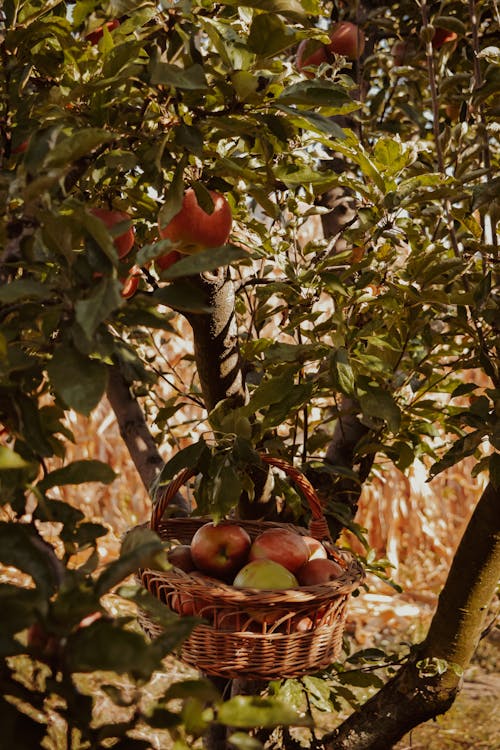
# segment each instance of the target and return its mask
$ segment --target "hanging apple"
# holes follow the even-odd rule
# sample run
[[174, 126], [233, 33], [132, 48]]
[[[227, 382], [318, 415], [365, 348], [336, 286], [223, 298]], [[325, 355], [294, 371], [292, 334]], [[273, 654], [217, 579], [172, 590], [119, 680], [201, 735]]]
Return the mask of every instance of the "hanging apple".
[[[112, 229], [115, 225], [126, 222], [130, 224], [130, 217], [128, 213], [118, 210], [96, 207], [91, 209], [91, 213], [102, 221], [108, 229]], [[135, 231], [132, 224], [126, 231], [114, 238], [113, 242], [120, 259], [124, 258], [133, 248], [135, 240]]]
[[178, 243], [178, 251], [187, 254], [193, 254], [207, 248], [219, 247], [227, 242], [232, 226], [232, 213], [228, 202], [223, 195], [215, 191], [209, 191], [213, 204], [213, 211], [209, 214], [200, 206], [193, 188], [188, 188], [184, 194], [181, 210], [164, 226], [159, 226], [160, 237]]

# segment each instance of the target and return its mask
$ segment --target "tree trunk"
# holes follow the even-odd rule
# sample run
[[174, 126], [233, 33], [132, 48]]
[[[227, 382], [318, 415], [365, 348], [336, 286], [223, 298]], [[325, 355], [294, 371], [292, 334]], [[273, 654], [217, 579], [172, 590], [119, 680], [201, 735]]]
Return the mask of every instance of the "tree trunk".
[[223, 399], [233, 399], [235, 407], [245, 402], [246, 394], [242, 373], [234, 306], [235, 302], [234, 287], [226, 268], [221, 268], [212, 274], [205, 274], [199, 277], [198, 283], [206, 294], [208, 303], [212, 309], [211, 313], [195, 314], [191, 313], [186, 316], [193, 330], [195, 359], [205, 405], [209, 412]]
[[[417, 648], [407, 664], [375, 695], [331, 733], [324, 737], [324, 750], [388, 750], [414, 727], [449, 710], [461, 686], [460, 674], [468, 665], [480, 639], [488, 607], [495, 593], [500, 575], [500, 491], [489, 484], [481, 496], [457, 550], [425, 641]], [[447, 669], [439, 675], [446, 662]]]

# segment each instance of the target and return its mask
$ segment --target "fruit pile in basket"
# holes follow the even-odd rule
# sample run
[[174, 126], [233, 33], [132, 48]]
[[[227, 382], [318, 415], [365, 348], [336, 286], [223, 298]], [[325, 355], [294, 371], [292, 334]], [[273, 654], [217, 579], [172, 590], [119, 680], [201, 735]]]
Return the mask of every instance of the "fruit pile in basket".
[[[172, 609], [182, 615], [199, 615], [209, 620], [211, 611], [210, 598], [215, 594], [213, 585], [220, 582], [242, 590], [249, 589], [267, 591], [292, 590], [324, 584], [342, 577], [345, 571], [341, 564], [329, 557], [326, 547], [315, 538], [281, 527], [272, 527], [260, 532], [252, 539], [244, 527], [232, 522], [208, 522], [198, 528], [189, 544], [178, 544], [169, 551], [169, 560], [174, 567], [207, 584], [206, 596], [187, 594], [178, 589], [170, 598], [169, 604]], [[275, 609], [263, 614], [253, 609], [246, 614], [261, 624], [264, 620], [269, 624], [277, 620], [281, 609]]]

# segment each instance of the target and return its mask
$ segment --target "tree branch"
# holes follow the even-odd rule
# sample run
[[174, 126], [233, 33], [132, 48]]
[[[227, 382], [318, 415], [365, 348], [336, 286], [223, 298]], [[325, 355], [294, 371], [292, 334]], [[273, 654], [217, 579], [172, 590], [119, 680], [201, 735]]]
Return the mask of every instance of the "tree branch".
[[118, 365], [113, 365], [109, 370], [107, 392], [108, 399], [116, 417], [121, 436], [133, 461], [145, 488], [149, 492], [164, 463], [153, 438], [146, 423], [143, 411], [135, 399], [131, 394], [129, 386]]

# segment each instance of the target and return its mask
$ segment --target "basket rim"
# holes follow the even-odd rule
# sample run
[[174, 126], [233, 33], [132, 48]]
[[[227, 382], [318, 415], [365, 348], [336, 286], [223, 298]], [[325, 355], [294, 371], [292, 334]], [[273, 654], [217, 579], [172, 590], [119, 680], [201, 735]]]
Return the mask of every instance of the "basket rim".
[[236, 604], [256, 602], [253, 606], [266, 606], [270, 603], [305, 603], [312, 601], [330, 600], [334, 596], [342, 596], [350, 593], [361, 585], [365, 579], [364, 569], [354, 555], [347, 550], [340, 550], [343, 555], [348, 554], [350, 558], [347, 568], [343, 574], [334, 580], [318, 584], [285, 589], [260, 589], [251, 587], [237, 588], [230, 584], [197, 571], [190, 573], [174, 567], [167, 571], [160, 571], [150, 568], [143, 568], [138, 571], [139, 576], [153, 576], [156, 580], [180, 589], [189, 590], [195, 595], [202, 597], [216, 597], [219, 604]]

